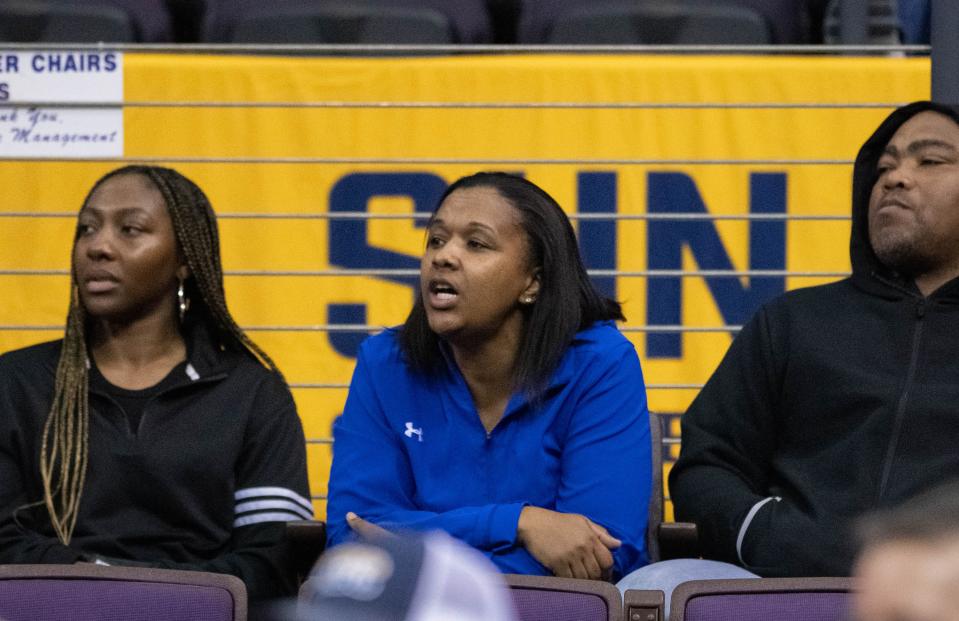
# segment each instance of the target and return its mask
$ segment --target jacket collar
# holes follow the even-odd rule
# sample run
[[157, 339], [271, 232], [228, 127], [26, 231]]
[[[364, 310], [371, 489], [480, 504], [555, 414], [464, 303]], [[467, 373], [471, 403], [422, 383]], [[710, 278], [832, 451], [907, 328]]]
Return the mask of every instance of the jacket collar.
[[[201, 321], [188, 321], [182, 327], [184, 339], [187, 349], [187, 362], [182, 380], [176, 387], [200, 381], [212, 381], [225, 378], [238, 363], [243, 353], [230, 350], [220, 344], [218, 340], [213, 337], [211, 328]], [[52, 362], [54, 374], [59, 356], [59, 354]], [[87, 369], [92, 365], [88, 354], [87, 363]]]
[[228, 349], [214, 334], [212, 327], [201, 321], [189, 320], [183, 323], [183, 333], [187, 349], [188, 369], [193, 369], [197, 376], [194, 380], [214, 375], [226, 374], [239, 362], [239, 358], [246, 353]]

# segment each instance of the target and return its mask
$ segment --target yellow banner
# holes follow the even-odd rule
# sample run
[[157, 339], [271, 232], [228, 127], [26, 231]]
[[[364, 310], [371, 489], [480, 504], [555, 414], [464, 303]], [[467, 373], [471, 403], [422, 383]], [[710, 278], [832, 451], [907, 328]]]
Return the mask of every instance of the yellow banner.
[[[508, 56], [390, 59], [125, 55], [125, 102], [248, 103], [262, 106], [131, 106], [123, 113], [126, 157], [163, 159], [201, 184], [220, 214], [307, 216], [342, 213], [401, 214], [429, 210], [447, 182], [480, 169], [519, 171], [554, 195], [570, 214], [592, 214], [578, 223], [584, 255], [605, 289], [624, 302], [628, 330], [650, 325], [661, 331], [629, 331], [643, 360], [652, 410], [666, 414], [681, 414], [697, 390], [674, 385], [703, 383], [729, 345], [731, 332], [669, 332], [670, 326], [713, 329], [744, 322], [757, 304], [782, 290], [831, 280], [848, 269], [848, 221], [783, 219], [777, 215], [846, 215], [849, 210], [851, 162], [859, 146], [895, 104], [929, 97], [928, 59], [702, 56]], [[351, 355], [362, 333], [291, 328], [333, 324], [393, 325], [403, 320], [413, 299], [409, 276], [325, 275], [331, 269], [415, 269], [424, 237], [411, 219], [277, 218], [220, 217], [222, 252], [227, 275], [228, 302], [241, 326], [273, 328], [250, 332], [283, 369], [294, 391], [308, 438], [329, 438], [331, 422], [341, 410], [354, 361]], [[32, 217], [3, 218], [0, 241], [0, 351], [56, 337], [66, 312], [68, 277], [23, 272], [68, 269], [73, 220], [39, 215], [75, 211], [94, 180], [117, 163], [0, 162], [0, 212], [32, 212]], [[328, 444], [309, 445], [312, 493], [325, 495], [330, 453]], [[773, 214], [765, 220], [662, 219], [677, 212], [705, 215]], [[675, 270], [762, 271], [768, 276], [676, 277]], [[636, 102], [690, 105], [635, 108]], [[416, 103], [420, 106], [358, 105], [373, 102]], [[302, 106], [308, 102], [342, 102], [340, 106]], [[424, 103], [463, 103], [477, 106], [428, 106]], [[819, 274], [782, 277], [784, 271]], [[671, 419], [670, 434], [678, 435], [677, 420]], [[543, 108], [542, 103], [582, 104]], [[888, 107], [849, 107], [876, 102]], [[796, 106], [753, 107], [770, 103]]]

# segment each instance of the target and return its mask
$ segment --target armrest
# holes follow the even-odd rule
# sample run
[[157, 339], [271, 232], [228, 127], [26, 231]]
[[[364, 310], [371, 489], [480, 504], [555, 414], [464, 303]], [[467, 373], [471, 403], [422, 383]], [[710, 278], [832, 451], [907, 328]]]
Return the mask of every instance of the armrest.
[[326, 531], [325, 522], [314, 520], [300, 520], [286, 522], [286, 538], [289, 544], [293, 561], [298, 576], [302, 581], [307, 576], [318, 558], [325, 548], [326, 538]]
[[657, 590], [648, 590], [628, 589], [624, 594], [625, 621], [663, 621], [664, 601], [664, 592]]
[[659, 525], [658, 536], [661, 559], [664, 560], [680, 558], [697, 558], [701, 557], [697, 525], [690, 522], [664, 522]]

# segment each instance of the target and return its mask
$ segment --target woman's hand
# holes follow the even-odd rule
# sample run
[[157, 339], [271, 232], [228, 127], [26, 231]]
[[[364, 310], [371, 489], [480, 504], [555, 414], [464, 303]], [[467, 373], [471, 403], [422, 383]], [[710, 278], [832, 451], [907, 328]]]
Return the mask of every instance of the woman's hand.
[[533, 506], [527, 506], [521, 511], [517, 531], [518, 541], [528, 550], [530, 554], [559, 577], [590, 579], [605, 579], [613, 565], [611, 550], [618, 548], [621, 544], [619, 540], [611, 536], [605, 528], [578, 514], [562, 513]]
[[347, 524], [353, 531], [363, 539], [380, 539], [384, 537], [392, 536], [392, 533], [381, 527], [360, 517], [351, 511], [346, 514]]

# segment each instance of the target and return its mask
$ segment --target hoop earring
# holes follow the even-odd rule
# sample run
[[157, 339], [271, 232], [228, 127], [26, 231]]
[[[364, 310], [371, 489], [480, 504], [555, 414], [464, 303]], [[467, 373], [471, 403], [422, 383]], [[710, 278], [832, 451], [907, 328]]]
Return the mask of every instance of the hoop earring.
[[186, 295], [184, 289], [184, 281], [180, 279], [177, 292], [177, 298], [180, 323], [184, 320], [185, 315], [190, 306], [190, 301]]

